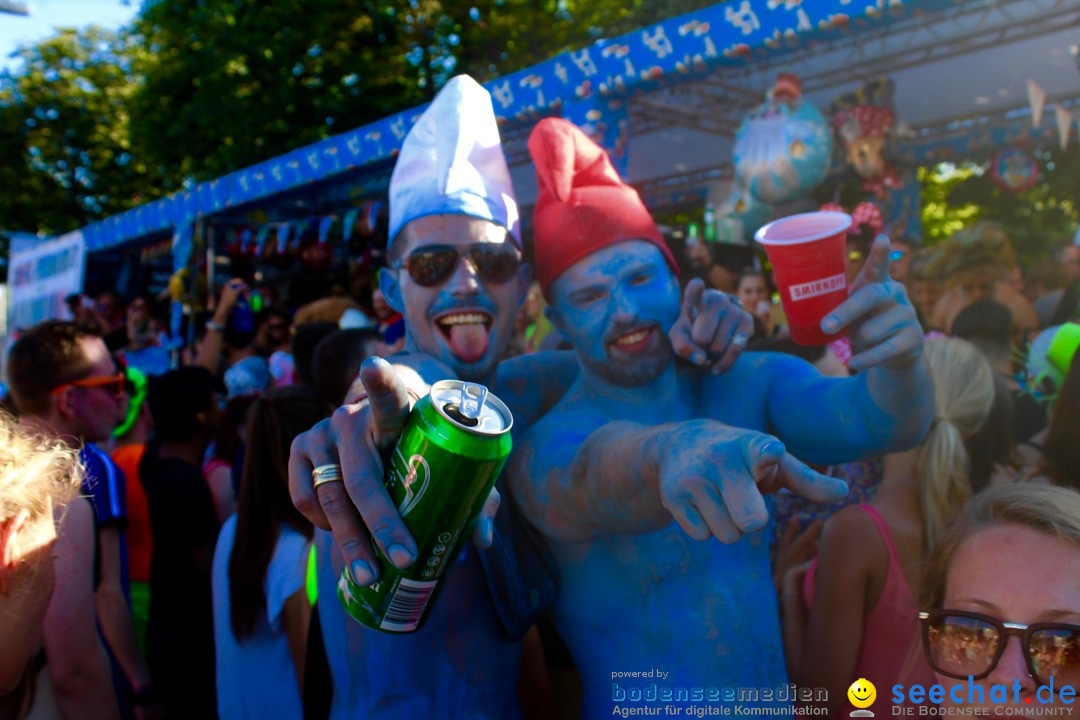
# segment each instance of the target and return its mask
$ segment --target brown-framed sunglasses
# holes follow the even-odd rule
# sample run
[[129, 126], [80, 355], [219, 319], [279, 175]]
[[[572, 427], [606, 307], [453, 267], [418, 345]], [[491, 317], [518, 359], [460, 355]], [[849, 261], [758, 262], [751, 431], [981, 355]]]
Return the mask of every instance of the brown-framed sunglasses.
[[979, 680], [988, 676], [997, 665], [1004, 652], [1009, 636], [1018, 636], [1028, 671], [1040, 685], [1048, 685], [1053, 677], [1060, 684], [1076, 685], [1080, 680], [1080, 625], [1064, 623], [1039, 623], [1027, 625], [1003, 621], [990, 615], [967, 611], [940, 609], [919, 613], [925, 654], [932, 669], [950, 678]]

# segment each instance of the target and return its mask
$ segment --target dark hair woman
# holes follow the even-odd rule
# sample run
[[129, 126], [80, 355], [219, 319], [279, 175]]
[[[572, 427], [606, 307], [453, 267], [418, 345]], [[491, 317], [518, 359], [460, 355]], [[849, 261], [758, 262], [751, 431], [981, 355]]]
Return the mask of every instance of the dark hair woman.
[[217, 665], [218, 711], [222, 718], [301, 717], [302, 675], [311, 608], [305, 593], [305, 570], [312, 527], [291, 503], [288, 490], [288, 457], [293, 438], [330, 414], [330, 408], [315, 391], [300, 385], [271, 389], [253, 402], [248, 419], [246, 446], [236, 514], [227, 520], [220, 533], [213, 564], [214, 616]]

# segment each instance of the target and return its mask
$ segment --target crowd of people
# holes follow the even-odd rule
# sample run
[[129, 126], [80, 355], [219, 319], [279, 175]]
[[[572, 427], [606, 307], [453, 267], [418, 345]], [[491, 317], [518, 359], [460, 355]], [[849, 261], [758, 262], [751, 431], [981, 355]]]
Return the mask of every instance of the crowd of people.
[[[68, 317], [21, 329], [5, 363], [9, 392], [0, 428], [0, 718], [604, 718], [645, 685], [616, 674], [653, 669], [658, 699], [679, 703], [679, 689], [821, 687], [828, 715], [846, 715], [848, 685], [863, 677], [879, 688], [875, 711], [887, 714], [891, 687], [972, 682], [984, 688], [1018, 682], [1017, 713], [1042, 685], [1080, 683], [1080, 442], [1080, 370], [1073, 361], [1080, 333], [1080, 246], [1062, 244], [1053, 261], [1021, 271], [1007, 237], [995, 227], [974, 224], [929, 250], [911, 237], [893, 243], [859, 223], [848, 233], [848, 298], [823, 319], [823, 330], [842, 339], [814, 348], [791, 343], [770, 274], [747, 248], [681, 241], [660, 227], [587, 133], [560, 118], [539, 121], [528, 140], [539, 189], [527, 246], [488, 93], [465, 75], [449, 81], [405, 137], [390, 183], [388, 242], [371, 284], [296, 307], [283, 289], [236, 276], [221, 283], [189, 346], [171, 335], [153, 297], [71, 296]], [[417, 561], [418, 546], [383, 487], [383, 464], [415, 399], [448, 376], [484, 384], [512, 410], [515, 449], [422, 629], [405, 635], [374, 631], [349, 618], [337, 597], [342, 573], [361, 586]]]

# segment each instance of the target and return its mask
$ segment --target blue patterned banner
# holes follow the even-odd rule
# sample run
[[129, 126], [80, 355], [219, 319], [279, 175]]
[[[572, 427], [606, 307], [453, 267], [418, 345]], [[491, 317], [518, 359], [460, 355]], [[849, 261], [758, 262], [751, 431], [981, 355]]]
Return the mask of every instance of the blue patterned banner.
[[[617, 169], [625, 173], [627, 132], [625, 99], [630, 95], [727, 66], [744, 66], [757, 58], [777, 55], [853, 31], [877, 28], [917, 13], [932, 12], [955, 5], [958, 0], [895, 0], [855, 3], [850, 0], [731, 0], [618, 37], [599, 41], [583, 49], [562, 53], [540, 64], [486, 83], [502, 124], [529, 123], [542, 116], [560, 113], [589, 129], [613, 155]], [[170, 198], [160, 212], [126, 213], [85, 227], [88, 251], [99, 250], [161, 230], [196, 216], [259, 200], [393, 157], [423, 106], [381, 120], [196, 187]]]
[[627, 151], [629, 140], [629, 115], [626, 103], [620, 100], [607, 100], [597, 97], [593, 99], [566, 103], [563, 108], [562, 116], [582, 128], [591, 139], [607, 151], [615, 169], [623, 178], [627, 177], [629, 158]]

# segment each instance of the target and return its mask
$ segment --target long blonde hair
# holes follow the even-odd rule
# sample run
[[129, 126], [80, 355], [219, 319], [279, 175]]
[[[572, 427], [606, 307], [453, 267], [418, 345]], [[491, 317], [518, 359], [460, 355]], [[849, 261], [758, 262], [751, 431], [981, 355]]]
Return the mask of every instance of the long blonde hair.
[[917, 450], [915, 472], [919, 480], [919, 492], [924, 525], [924, 548], [932, 547], [950, 518], [971, 494], [970, 459], [963, 440], [976, 432], [986, 420], [992, 408], [995, 393], [992, 368], [981, 353], [971, 343], [955, 338], [932, 338], [926, 342], [924, 352], [934, 384], [934, 419], [930, 429]]
[[938, 543], [932, 548], [925, 566], [921, 590], [921, 607], [925, 609], [940, 608], [944, 600], [948, 571], [958, 548], [969, 538], [978, 532], [995, 526], [1012, 524], [1028, 528], [1073, 544], [1080, 554], [1080, 493], [1071, 488], [1025, 483], [993, 487], [977, 494], [967, 502], [949, 525]]
[[76, 451], [58, 440], [34, 435], [26, 431], [7, 413], [0, 411], [0, 525], [26, 511], [31, 521], [38, 521], [55, 506], [66, 504], [78, 493], [81, 477], [81, 469]]

